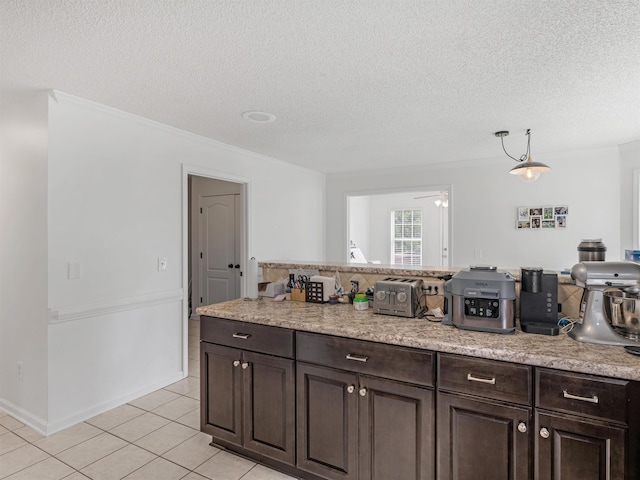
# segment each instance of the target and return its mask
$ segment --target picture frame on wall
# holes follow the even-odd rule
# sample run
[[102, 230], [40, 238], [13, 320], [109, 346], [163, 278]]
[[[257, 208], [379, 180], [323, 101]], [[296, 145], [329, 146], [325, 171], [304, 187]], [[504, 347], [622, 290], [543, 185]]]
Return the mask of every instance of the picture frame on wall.
[[569, 211], [568, 206], [564, 205], [556, 206], [543, 206], [525, 206], [517, 207], [517, 211], [516, 228], [521, 230], [530, 229], [542, 230], [557, 229], [567, 229], [567, 219]]

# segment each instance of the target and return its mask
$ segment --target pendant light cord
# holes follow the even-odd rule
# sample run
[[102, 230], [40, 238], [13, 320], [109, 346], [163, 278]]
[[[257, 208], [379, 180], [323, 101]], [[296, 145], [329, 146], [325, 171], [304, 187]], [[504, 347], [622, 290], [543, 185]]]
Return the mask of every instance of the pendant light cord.
[[500, 137], [503, 150], [507, 156], [514, 160], [518, 162], [522, 162], [526, 161], [529, 157], [530, 151], [530, 129], [527, 129], [526, 134], [528, 138], [527, 145], [527, 149], [526, 153], [522, 155], [519, 159], [512, 156], [507, 152], [504, 146], [504, 137]]

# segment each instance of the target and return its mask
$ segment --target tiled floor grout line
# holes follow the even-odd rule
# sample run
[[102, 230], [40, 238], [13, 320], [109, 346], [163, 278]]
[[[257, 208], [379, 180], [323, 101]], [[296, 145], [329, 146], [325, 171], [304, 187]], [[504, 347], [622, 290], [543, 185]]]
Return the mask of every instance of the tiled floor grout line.
[[[5, 479], [15, 476], [25, 477], [25, 471], [43, 462], [55, 460], [71, 471], [59, 480], [63, 480], [75, 476], [82, 476], [82, 478], [98, 478], [84, 473], [91, 466], [128, 447], [134, 447], [145, 452], [140, 458], [143, 463], [136, 466], [135, 462], [130, 464], [133, 469], [125, 474], [125, 478], [135, 474], [159, 459], [176, 467], [172, 474], [180, 475], [184, 470], [184, 475], [180, 476], [180, 480], [187, 478], [209, 479], [218, 478], [216, 469], [229, 460], [226, 456], [220, 458], [219, 463], [203, 468], [209, 462], [223, 452], [252, 463], [246, 472], [233, 477], [234, 480], [249, 479], [256, 479], [260, 476], [259, 464], [222, 447], [211, 445], [211, 437], [201, 439], [212, 451], [207, 451], [196, 437], [202, 434], [197, 420], [187, 417], [200, 409], [199, 402], [201, 385], [197, 368], [199, 364], [199, 334], [192, 334], [193, 325], [190, 319], [189, 332], [189, 370], [186, 377], [171, 384], [79, 423], [77, 425], [85, 424], [76, 432], [79, 436], [74, 438], [75, 432], [69, 438], [62, 437], [62, 443], [58, 444], [54, 443], [42, 446], [54, 450], [62, 446], [63, 450], [57, 451], [54, 455], [38, 445], [40, 441], [50, 437], [37, 435], [31, 428], [14, 419], [7, 412], [0, 412], [0, 419], [7, 416], [13, 419], [6, 424], [11, 425], [14, 429], [2, 426], [3, 430], [0, 434], [12, 434], [19, 438], [23, 444], [0, 455], [6, 455], [28, 446], [33, 446], [45, 457], [31, 464], [31, 459], [23, 461], [24, 466], [0, 478]], [[143, 435], [131, 441], [118, 435], [112, 431], [147, 414], [151, 414], [167, 422], [159, 426], [155, 426], [155, 421], [147, 422], [141, 422]], [[93, 440], [96, 444], [84, 446], [91, 454], [91, 461], [79, 469], [70, 464], [82, 465], [76, 460], [83, 457], [72, 457], [82, 451], [72, 452], [68, 455], [62, 454]], [[174, 426], [175, 437], [171, 437], [165, 446], [163, 437], [157, 434], [155, 438], [150, 436], [162, 429], [170, 426]], [[184, 401], [176, 405], [173, 411], [171, 407], [162, 410], [158, 413], [153, 412], [175, 401]], [[142, 408], [135, 403], [146, 404], [141, 398], [160, 393], [157, 397], [149, 398], [146, 405], [153, 405]], [[186, 412], [182, 412], [183, 407], [189, 407], [189, 401], [196, 401], [199, 406]], [[97, 418], [119, 408], [127, 408], [111, 417]], [[184, 446], [188, 442], [192, 442], [196, 451], [201, 448], [201, 453], [193, 455], [188, 446]], [[118, 441], [103, 439], [95, 440], [106, 433]], [[128, 435], [125, 428], [120, 434], [134, 438], [136, 430], [128, 430], [134, 435]], [[163, 450], [166, 445], [172, 445], [161, 454], [155, 453], [152, 449]], [[73, 442], [82, 437], [83, 441], [66, 446], [67, 441]], [[157, 400], [164, 400], [165, 396], [174, 397], [154, 405]], [[145, 443], [140, 441], [149, 436], [149, 441]], [[24, 428], [22, 435], [15, 431]], [[283, 473], [283, 478], [296, 480], [292, 477], [286, 477]], [[98, 476], [102, 475], [98, 470], [94, 470]], [[178, 420], [186, 417], [183, 424]], [[151, 480], [146, 472], [137, 476], [145, 475]], [[159, 440], [161, 442], [154, 446], [154, 442]], [[148, 469], [152, 472], [158, 466]], [[87, 434], [91, 434], [87, 439], [83, 437]], [[15, 463], [17, 457], [11, 457]], [[25, 452], [26, 458], [31, 454]], [[131, 428], [141, 428], [137, 425]], [[185, 434], [190, 436], [183, 439]], [[152, 456], [147, 460], [146, 455]], [[191, 436], [191, 431], [196, 431]], [[136, 442], [143, 443], [139, 446]], [[171, 458], [164, 456], [168, 454]], [[67, 460], [62, 460], [61, 456]], [[113, 424], [114, 419], [117, 423]]]

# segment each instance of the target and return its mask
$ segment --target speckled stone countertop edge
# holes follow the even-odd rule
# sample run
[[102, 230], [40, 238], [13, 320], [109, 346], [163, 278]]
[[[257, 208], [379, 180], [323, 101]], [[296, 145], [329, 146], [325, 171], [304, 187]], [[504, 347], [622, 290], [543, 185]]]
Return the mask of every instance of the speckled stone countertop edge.
[[[468, 267], [450, 267], [422, 266], [418, 267], [404, 266], [400, 267], [396, 266], [377, 264], [357, 264], [334, 262], [296, 262], [260, 261], [257, 265], [264, 268], [281, 269], [292, 269], [296, 268], [309, 269], [314, 269], [324, 271], [333, 271], [337, 270], [347, 273], [356, 273], [378, 275], [386, 275], [405, 276], [436, 278], [446, 275], [452, 275]], [[564, 274], [557, 271], [558, 275], [558, 284], [573, 284], [575, 283], [569, 274]], [[499, 271], [508, 272], [513, 275], [516, 281], [520, 281], [521, 273], [521, 269], [504, 269], [497, 266]]]
[[575, 341], [563, 333], [554, 337], [522, 333], [519, 329], [513, 334], [498, 334], [463, 330], [423, 319], [409, 318], [373, 314], [372, 310], [357, 312], [349, 305], [323, 305], [289, 301], [275, 302], [263, 298], [257, 301], [236, 300], [197, 308], [197, 314], [290, 329], [434, 351], [550, 368], [572, 372], [590, 374], [622, 379], [640, 381], [640, 357], [625, 353], [622, 347], [590, 344]]

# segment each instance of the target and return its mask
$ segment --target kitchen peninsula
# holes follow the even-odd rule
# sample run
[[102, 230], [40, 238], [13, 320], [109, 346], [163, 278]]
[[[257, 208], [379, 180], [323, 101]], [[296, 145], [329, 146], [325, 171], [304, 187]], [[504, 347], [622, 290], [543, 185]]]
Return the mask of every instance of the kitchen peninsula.
[[579, 343], [562, 334], [555, 337], [517, 333], [506, 335], [460, 330], [423, 319], [376, 315], [370, 310], [357, 311], [349, 304], [316, 304], [290, 301], [274, 302], [266, 298], [254, 301], [238, 300], [197, 308], [201, 318], [201, 430], [212, 435], [214, 443], [303, 479], [428, 479], [473, 478], [478, 480], [499, 478], [538, 479], [585, 478], [638, 480], [640, 476], [640, 357], [627, 354], [619, 347]]
[[640, 381], [640, 357], [627, 354], [622, 347], [598, 345], [577, 342], [564, 334], [554, 337], [522, 333], [519, 329], [513, 334], [503, 335], [463, 330], [418, 318], [406, 318], [373, 314], [372, 309], [364, 311], [355, 311], [352, 305], [344, 304], [331, 305], [290, 301], [273, 302], [268, 297], [253, 301], [241, 299], [197, 308], [197, 313], [201, 315], [317, 333], [436, 351], [511, 362], [624, 379]]

